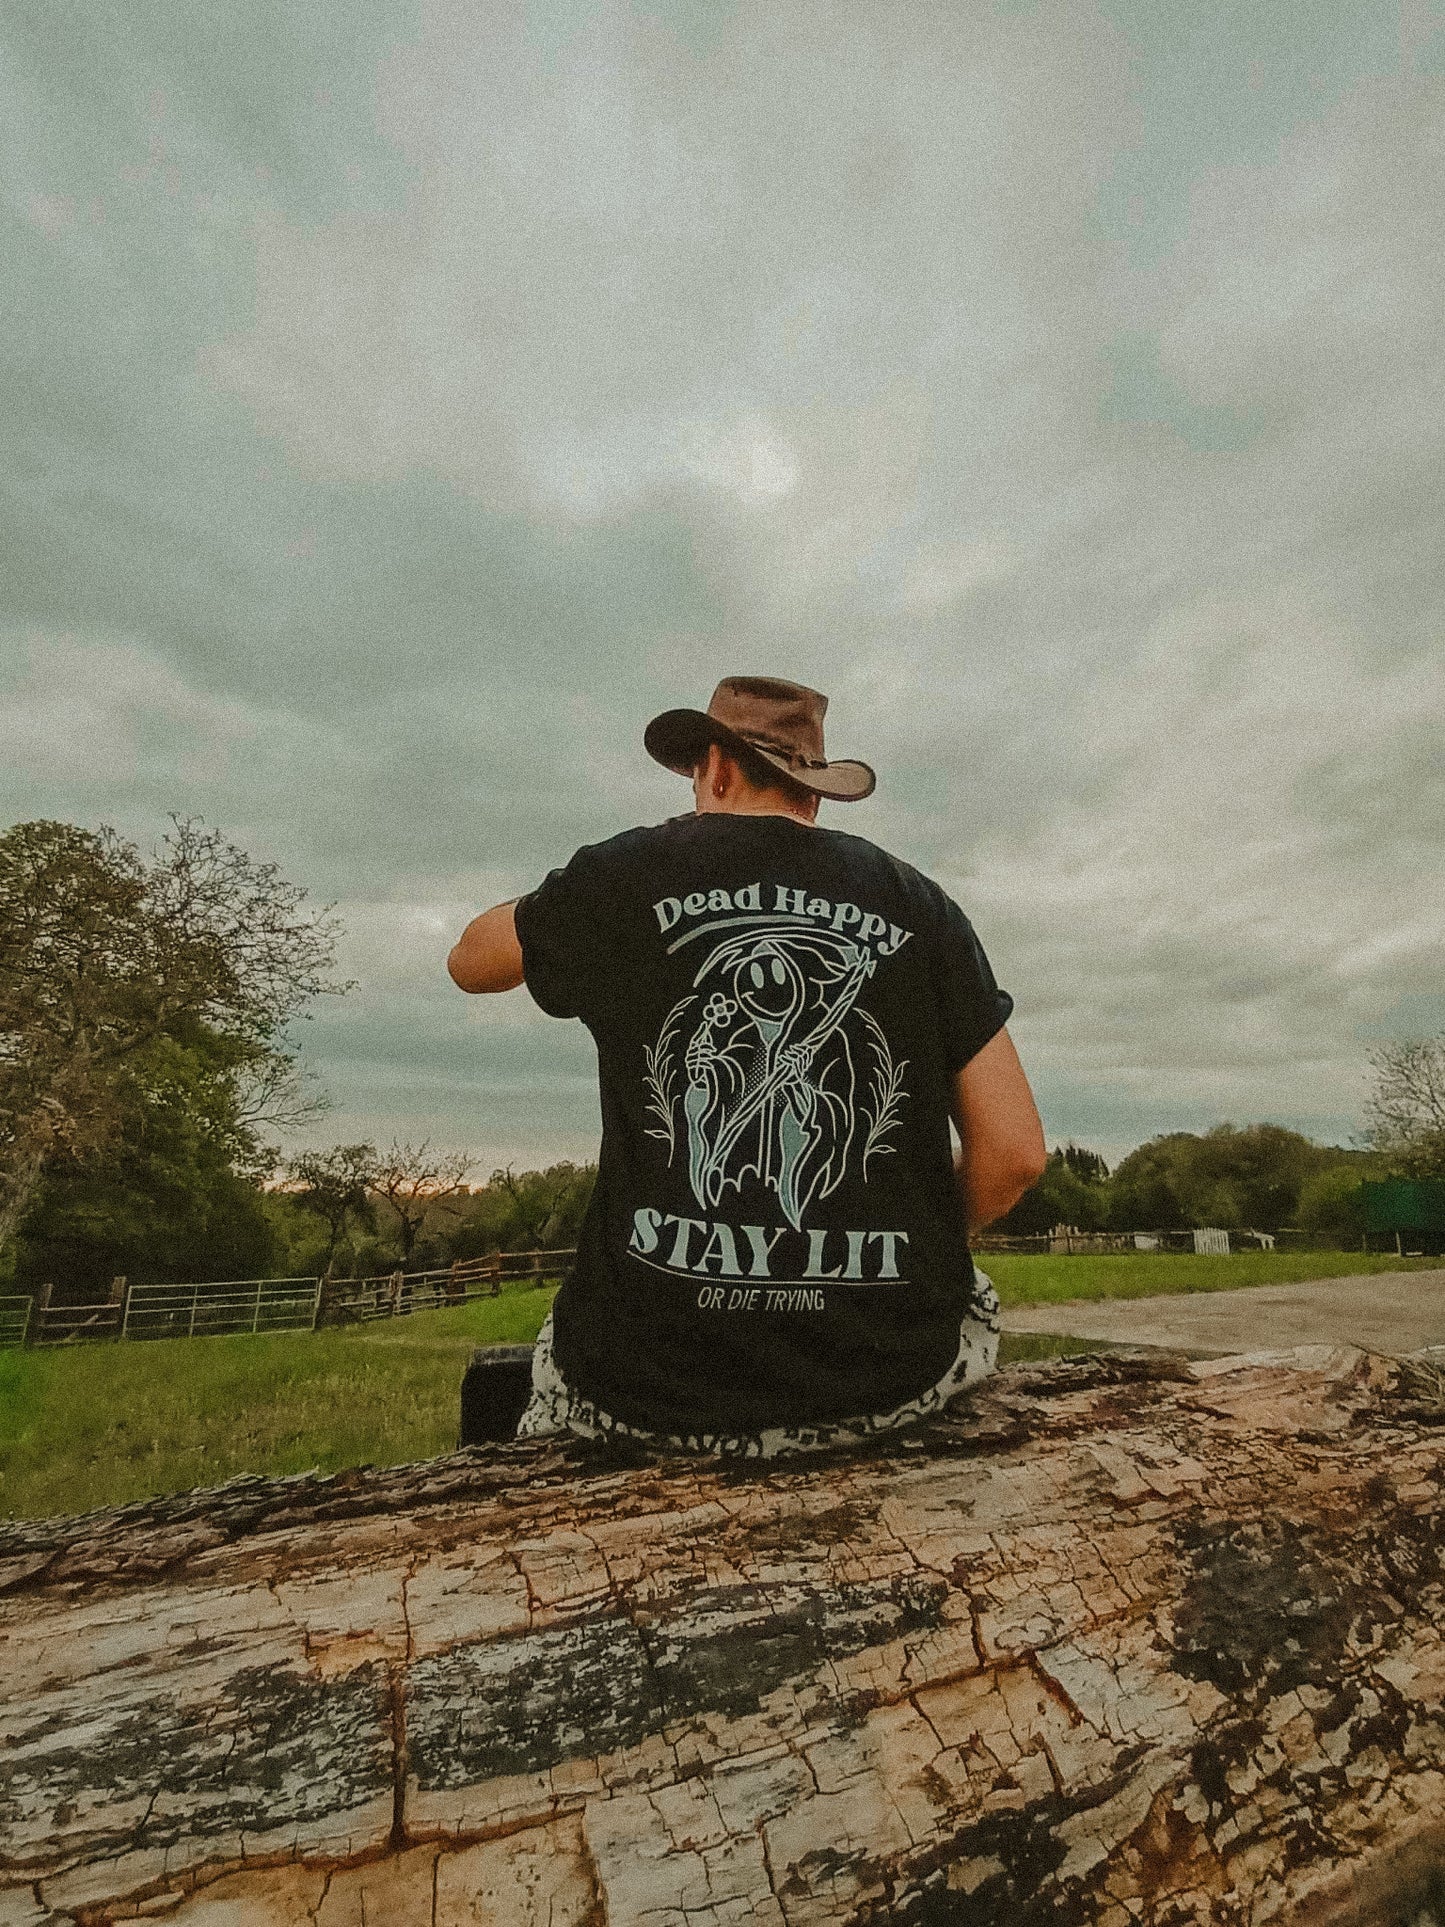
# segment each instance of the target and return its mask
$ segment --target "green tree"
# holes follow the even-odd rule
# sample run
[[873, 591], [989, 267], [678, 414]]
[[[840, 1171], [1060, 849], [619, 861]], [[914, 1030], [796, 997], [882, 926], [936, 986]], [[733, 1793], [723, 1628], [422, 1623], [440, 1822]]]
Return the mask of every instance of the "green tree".
[[188, 1042], [171, 1035], [155, 1041], [129, 1065], [125, 1128], [110, 1149], [84, 1161], [58, 1160], [46, 1168], [15, 1245], [15, 1280], [22, 1290], [58, 1280], [62, 1296], [88, 1298], [118, 1273], [136, 1282], [267, 1275], [273, 1266], [279, 1245], [257, 1180], [254, 1140], [238, 1116], [228, 1041], [198, 1027]]
[[1105, 1184], [1110, 1175], [1109, 1166], [1100, 1154], [1070, 1141], [1057, 1153], [1070, 1171], [1087, 1183], [1097, 1185]]
[[1116, 1167], [1109, 1186], [1108, 1222], [1111, 1228], [1126, 1230], [1162, 1230], [1182, 1227], [1187, 1220], [1176, 1189], [1177, 1168], [1180, 1161], [1180, 1148], [1189, 1134], [1175, 1133], [1154, 1138], [1130, 1153]]
[[1151, 1140], [1120, 1162], [1111, 1180], [1109, 1222], [1119, 1229], [1150, 1230], [1205, 1225], [1275, 1231], [1293, 1221], [1303, 1183], [1319, 1166], [1321, 1149], [1300, 1133], [1266, 1122], [1241, 1128], [1224, 1123], [1203, 1134], [1170, 1133]]
[[1318, 1167], [1319, 1149], [1302, 1133], [1264, 1122], [1242, 1128], [1222, 1123], [1192, 1141], [1181, 1158], [1175, 1181], [1176, 1191], [1191, 1223], [1275, 1231], [1294, 1220], [1302, 1183]]
[[542, 1171], [515, 1172], [509, 1167], [494, 1172], [488, 1184], [472, 1192], [457, 1227], [447, 1243], [448, 1256], [460, 1258], [483, 1255], [489, 1251], [571, 1247], [575, 1244], [592, 1194], [597, 1167], [561, 1162]]
[[1304, 1180], [1297, 1204], [1296, 1219], [1301, 1228], [1346, 1244], [1358, 1244], [1366, 1228], [1363, 1181], [1369, 1174], [1356, 1164], [1325, 1164]]
[[331, 1269], [344, 1234], [354, 1222], [374, 1231], [375, 1219], [372, 1194], [378, 1169], [378, 1156], [374, 1146], [366, 1142], [301, 1153], [287, 1161], [286, 1172], [299, 1205], [322, 1221], [328, 1233], [323, 1259], [323, 1270]]
[[337, 926], [326, 911], [307, 910], [304, 892], [200, 824], [178, 820], [149, 862], [112, 831], [44, 821], [19, 824], [0, 837], [0, 1257], [14, 1244], [46, 1178], [115, 1158], [164, 1056], [163, 1041], [198, 1052], [192, 1095], [224, 1085], [229, 1109], [226, 1129], [244, 1136], [247, 1155], [260, 1155], [255, 1133], [262, 1125], [289, 1122], [315, 1108], [300, 1086], [296, 1049], [285, 1028], [315, 994], [343, 989], [330, 975]]

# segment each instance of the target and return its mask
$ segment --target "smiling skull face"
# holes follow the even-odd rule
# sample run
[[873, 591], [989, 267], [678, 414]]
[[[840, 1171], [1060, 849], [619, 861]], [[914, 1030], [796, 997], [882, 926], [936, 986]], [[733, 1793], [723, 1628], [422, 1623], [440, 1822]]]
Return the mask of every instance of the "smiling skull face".
[[733, 975], [733, 986], [738, 1002], [766, 1037], [774, 1038], [802, 1008], [805, 990], [802, 974], [791, 958], [775, 945], [767, 944], [738, 965]]

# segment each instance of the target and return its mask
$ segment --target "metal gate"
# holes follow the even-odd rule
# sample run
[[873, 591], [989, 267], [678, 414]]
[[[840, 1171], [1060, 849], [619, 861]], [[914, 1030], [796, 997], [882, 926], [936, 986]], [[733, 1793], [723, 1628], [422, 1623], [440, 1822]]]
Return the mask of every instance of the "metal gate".
[[0, 1296], [0, 1349], [23, 1346], [26, 1341], [33, 1300], [28, 1296]]
[[128, 1290], [120, 1336], [126, 1339], [167, 1338], [308, 1330], [315, 1329], [320, 1280], [313, 1278], [261, 1279], [213, 1283], [133, 1285]]

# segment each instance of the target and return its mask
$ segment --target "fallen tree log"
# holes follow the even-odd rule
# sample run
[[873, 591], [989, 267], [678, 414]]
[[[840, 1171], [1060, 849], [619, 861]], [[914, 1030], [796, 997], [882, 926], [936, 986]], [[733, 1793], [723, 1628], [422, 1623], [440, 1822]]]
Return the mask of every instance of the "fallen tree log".
[[900, 1927], [1408, 1919], [1445, 1863], [1445, 1629], [1442, 1625], [1444, 1425], [1396, 1365], [1348, 1350], [1217, 1361], [1102, 1359], [1006, 1371], [906, 1444], [792, 1467], [620, 1461], [575, 1444], [506, 1444], [390, 1471], [258, 1480], [103, 1514], [0, 1528], [0, 1918], [6, 1927], [162, 1918], [185, 1927], [413, 1927], [895, 1923]]

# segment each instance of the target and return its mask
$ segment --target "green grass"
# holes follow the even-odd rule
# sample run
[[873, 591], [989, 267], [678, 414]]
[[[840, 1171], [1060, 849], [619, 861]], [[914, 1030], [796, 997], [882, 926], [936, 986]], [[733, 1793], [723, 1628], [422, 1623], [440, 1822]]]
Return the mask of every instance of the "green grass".
[[980, 1254], [979, 1265], [992, 1277], [1004, 1306], [1081, 1300], [1126, 1299], [1165, 1294], [1203, 1292], [1358, 1275], [1438, 1267], [1441, 1261], [1435, 1258], [1403, 1259], [1392, 1255], [1339, 1252], [1302, 1253], [1253, 1251], [1223, 1256], [1181, 1254], [1058, 1255]]
[[[455, 1309], [322, 1333], [83, 1346], [68, 1350], [0, 1351], [0, 1517], [75, 1512], [221, 1481], [246, 1471], [271, 1474], [407, 1461], [447, 1451], [455, 1444], [460, 1379], [472, 1344], [531, 1340], [541, 1325], [552, 1289], [517, 1289]], [[988, 1254], [983, 1261], [1006, 1305], [1197, 1291], [1412, 1268], [1433, 1262], [1343, 1253], [1249, 1253], [1226, 1257], [1144, 1254], [1097, 1257]], [[1006, 1338], [1001, 1354], [1004, 1361], [1099, 1348], [1065, 1337]]]
[[399, 1462], [449, 1451], [456, 1444], [460, 1378], [474, 1343], [521, 1342], [535, 1337], [552, 1298], [551, 1288], [513, 1291], [463, 1307], [349, 1330], [0, 1352], [0, 1516], [35, 1516], [82, 1511], [228, 1479], [245, 1471], [271, 1474]]

